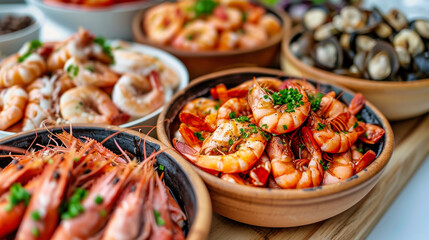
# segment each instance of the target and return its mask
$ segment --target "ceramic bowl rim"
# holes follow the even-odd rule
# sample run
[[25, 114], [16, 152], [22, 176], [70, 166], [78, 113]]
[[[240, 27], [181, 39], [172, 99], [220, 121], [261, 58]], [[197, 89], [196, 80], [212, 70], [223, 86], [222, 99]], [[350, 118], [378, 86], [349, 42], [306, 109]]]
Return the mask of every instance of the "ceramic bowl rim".
[[0, 35], [0, 42], [4, 42], [9, 41], [16, 40], [20, 38], [24, 37], [33, 33], [40, 30], [42, 25], [44, 21], [44, 16], [40, 11], [36, 9], [32, 9], [32, 11], [25, 11], [25, 7], [21, 4], [4, 4], [0, 10], [0, 13], [4, 13], [13, 15], [19, 13], [19, 15], [30, 15], [34, 21], [35, 22], [31, 25], [23, 29], [13, 32], [2, 35]]
[[[308, 189], [276, 189], [260, 188], [235, 184], [225, 181], [195, 167], [196, 170], [207, 184], [212, 188], [222, 189], [224, 195], [228, 195], [235, 198], [246, 199], [250, 196], [254, 197], [251, 201], [282, 200], [312, 199], [331, 196], [335, 194], [344, 192], [359, 188], [360, 185], [363, 185], [381, 172], [389, 160], [392, 154], [394, 141], [393, 132], [389, 123], [385, 116], [371, 103], [367, 101], [365, 106], [371, 109], [380, 120], [385, 131], [386, 142], [382, 151], [376, 159], [364, 170], [356, 174], [359, 177], [354, 177], [348, 180], [333, 184], [326, 185]], [[281, 76], [288, 76], [287, 74], [279, 70], [263, 68], [239, 68], [222, 71], [205, 75], [194, 80], [185, 88], [176, 93], [161, 113], [158, 119], [158, 124], [157, 132], [159, 140], [172, 148], [171, 142], [166, 133], [164, 122], [167, 112], [172, 104], [182, 95], [195, 85], [213, 78], [234, 74], [245, 73], [254, 73], [271, 74]], [[313, 80], [315, 81], [334, 86], [348, 93], [354, 95], [355, 93], [347, 88], [335, 84], [320, 80]]]

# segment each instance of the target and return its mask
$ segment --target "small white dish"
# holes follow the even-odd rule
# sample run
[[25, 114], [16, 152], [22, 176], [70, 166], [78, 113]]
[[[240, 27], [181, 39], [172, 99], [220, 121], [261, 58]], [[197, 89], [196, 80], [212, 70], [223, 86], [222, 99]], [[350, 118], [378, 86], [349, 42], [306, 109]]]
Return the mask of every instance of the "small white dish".
[[132, 40], [132, 21], [133, 17], [138, 11], [146, 8], [160, 1], [161, 0], [151, 0], [134, 2], [117, 4], [108, 7], [96, 8], [85, 8], [78, 5], [62, 3], [54, 4], [47, 4], [42, 1], [44, 0], [26, 0], [27, 3], [38, 8], [50, 19], [73, 32], [77, 31], [80, 26], [91, 31], [93, 34], [102, 36], [106, 38], [113, 39], [119, 38], [125, 40]]
[[0, 35], [0, 60], [5, 56], [10, 55], [17, 52], [21, 47], [24, 43], [32, 40], [39, 39], [40, 29], [43, 22], [43, 14], [36, 9], [31, 9], [29, 12], [29, 8], [25, 5], [21, 4], [2, 4], [0, 8], [0, 20], [8, 15], [21, 16], [29, 16], [33, 19], [34, 23], [26, 28], [10, 33]]

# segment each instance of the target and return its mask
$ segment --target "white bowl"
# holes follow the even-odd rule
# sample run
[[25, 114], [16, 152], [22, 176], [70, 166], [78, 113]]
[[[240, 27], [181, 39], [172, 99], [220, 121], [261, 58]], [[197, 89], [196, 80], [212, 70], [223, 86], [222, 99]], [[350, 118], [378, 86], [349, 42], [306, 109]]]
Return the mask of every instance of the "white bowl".
[[[173, 94], [187, 86], [189, 82], [189, 74], [184, 64], [178, 59], [172, 55], [164, 51], [150, 46], [134, 43], [129, 43], [130, 47], [129, 48], [142, 53], [157, 57], [160, 60], [168, 66], [172, 68], [177, 74], [179, 78], [179, 84], [177, 88], [173, 91], [166, 91], [165, 98], [165, 104], [169, 102]], [[154, 126], [157, 124], [157, 120], [158, 116], [162, 111], [164, 107], [160, 107], [160, 108], [153, 112], [145, 116], [131, 121], [119, 126], [125, 128], [129, 128], [135, 126]], [[15, 134], [16, 132], [0, 131], [0, 138], [1, 138]], [[143, 128], [141, 132], [146, 133], [150, 128]], [[156, 133], [156, 131], [152, 131], [151, 137]]]
[[54, 5], [44, 3], [43, 0], [26, 0], [28, 4], [35, 6], [41, 10], [44, 14], [55, 22], [74, 32], [81, 26], [89, 30], [96, 35], [102, 36], [106, 38], [115, 39], [132, 40], [132, 28], [131, 28], [133, 16], [139, 11], [159, 2], [161, 0], [150, 0], [137, 2], [123, 3], [101, 8], [83, 8], [78, 5], [68, 4], [63, 4], [59, 3]]
[[43, 16], [37, 9], [33, 9], [29, 11], [27, 6], [18, 4], [0, 4], [0, 19], [3, 19], [6, 15], [23, 16], [30, 16], [34, 20], [33, 24], [25, 28], [11, 33], [0, 35], [0, 59], [4, 56], [10, 55], [17, 52], [21, 47], [24, 43], [32, 40], [39, 39], [39, 35], [41, 26], [43, 21]]

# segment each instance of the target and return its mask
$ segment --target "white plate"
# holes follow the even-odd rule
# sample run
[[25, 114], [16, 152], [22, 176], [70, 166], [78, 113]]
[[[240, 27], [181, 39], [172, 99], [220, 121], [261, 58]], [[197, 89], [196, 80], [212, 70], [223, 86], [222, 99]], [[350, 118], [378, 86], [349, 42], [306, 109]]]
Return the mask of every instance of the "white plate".
[[[177, 74], [179, 78], [179, 86], [173, 91], [167, 90], [165, 96], [165, 104], [169, 101], [174, 93], [183, 88], [187, 86], [189, 82], [189, 74], [184, 64], [178, 59], [172, 55], [164, 51], [150, 46], [134, 43], [130, 43], [130, 49], [146, 54], [157, 57], [159, 59], [165, 64], [173, 69]], [[163, 109], [163, 106], [155, 111], [143, 117], [126, 123], [119, 126], [122, 127], [127, 128], [135, 126], [155, 126], [159, 115]], [[15, 134], [15, 132], [1, 131], [0, 129], [0, 138], [1, 138]], [[145, 133], [151, 128], [142, 128], [142, 132]], [[151, 131], [154, 133], [155, 131]]]

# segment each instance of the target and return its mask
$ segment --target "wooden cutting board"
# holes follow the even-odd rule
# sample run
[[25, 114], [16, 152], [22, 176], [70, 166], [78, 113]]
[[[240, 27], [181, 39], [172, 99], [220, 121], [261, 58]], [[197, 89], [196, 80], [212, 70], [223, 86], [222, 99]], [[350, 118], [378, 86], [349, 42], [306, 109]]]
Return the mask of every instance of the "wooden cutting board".
[[287, 228], [280, 229], [257, 227], [244, 224], [233, 221], [214, 213], [209, 239], [220, 239], [224, 240], [231, 239], [237, 240], [242, 239], [334, 239], [360, 239], [365, 238], [383, 215], [429, 153], [429, 114], [408, 120], [391, 123], [395, 137], [395, 148], [392, 156], [377, 184], [369, 194], [357, 204], [348, 210], [330, 219], [313, 224], [299, 227]]

